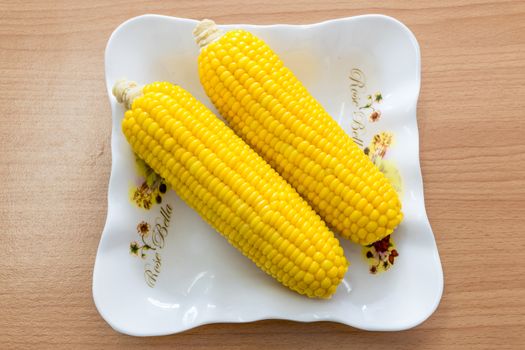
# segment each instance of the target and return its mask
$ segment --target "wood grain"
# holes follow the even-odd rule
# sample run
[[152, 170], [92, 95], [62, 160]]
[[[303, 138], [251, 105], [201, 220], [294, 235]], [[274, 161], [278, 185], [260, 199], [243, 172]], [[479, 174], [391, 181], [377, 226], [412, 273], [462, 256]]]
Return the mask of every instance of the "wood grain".
[[[0, 348], [65, 348], [110, 348], [253, 349], [324, 348], [381, 349], [524, 349], [522, 333], [525, 328], [525, 247], [524, 243], [525, 191], [525, 104], [525, 2], [521, 1], [322, 1], [255, 1], [248, 6], [243, 1], [179, 1], [175, 3], [142, 1], [100, 1], [78, 2], [52, 1], [0, 2], [0, 180], [1, 253], [0, 262]], [[304, 324], [285, 321], [208, 325], [173, 336], [154, 338], [134, 338], [116, 333], [101, 319], [94, 306], [91, 293], [92, 269], [106, 214], [106, 196], [110, 165], [110, 111], [105, 90], [103, 52], [109, 35], [122, 21], [145, 12], [193, 18], [211, 17], [222, 23], [308, 23], [339, 17], [370, 13], [393, 15], [408, 25], [418, 38], [422, 52], [422, 88], [418, 111], [421, 141], [421, 155], [427, 210], [438, 243], [445, 274], [445, 291], [439, 310], [426, 322], [413, 330], [395, 333], [370, 333], [331, 323]]]

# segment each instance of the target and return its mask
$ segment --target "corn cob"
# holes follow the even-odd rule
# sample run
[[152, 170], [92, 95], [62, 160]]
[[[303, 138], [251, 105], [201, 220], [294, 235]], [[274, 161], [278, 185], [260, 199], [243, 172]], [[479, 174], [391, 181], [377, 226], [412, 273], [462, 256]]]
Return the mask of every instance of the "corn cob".
[[141, 87], [134, 82], [118, 81], [113, 90], [114, 95], [129, 108], [122, 122], [122, 129], [134, 152], [167, 182], [186, 203], [194, 209], [232, 244], [264, 271], [292, 290], [310, 297], [330, 298], [346, 272], [348, 264], [338, 241], [320, 218], [295, 190], [226, 125], [189, 93], [180, 87], [166, 82], [159, 82]]
[[217, 109], [237, 134], [251, 146], [299, 192], [331, 227], [347, 238], [363, 245], [368, 245], [390, 234], [402, 219], [401, 204], [394, 189], [389, 182], [352, 140], [328, 114], [270, 48], [260, 39], [245, 30], [235, 30], [223, 33], [209, 20], [204, 20], [194, 29], [194, 35], [201, 49], [198, 61], [200, 79], [205, 91]]

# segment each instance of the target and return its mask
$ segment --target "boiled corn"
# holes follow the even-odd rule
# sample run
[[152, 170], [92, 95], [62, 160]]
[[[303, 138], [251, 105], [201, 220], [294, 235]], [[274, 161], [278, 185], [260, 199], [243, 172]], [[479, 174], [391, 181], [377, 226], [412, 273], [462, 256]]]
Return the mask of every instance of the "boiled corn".
[[204, 20], [195, 28], [194, 35], [201, 48], [198, 63], [200, 79], [205, 91], [215, 106], [232, 128], [293, 186], [312, 206], [329, 225], [345, 237], [363, 245], [368, 245], [389, 235], [402, 220], [401, 204], [395, 191], [387, 179], [329, 115], [271, 49], [260, 39], [245, 30], [233, 30], [223, 34], [212, 21]]
[[119, 101], [131, 107], [125, 114], [122, 124], [122, 129], [134, 152], [167, 182], [187, 204], [193, 208], [234, 246], [264, 271], [292, 290], [310, 297], [328, 298], [335, 292], [347, 269], [348, 264], [339, 243], [320, 218], [295, 190], [241, 139], [209, 110], [189, 93], [180, 87], [166, 82], [159, 82], [140, 87], [134, 82], [118, 81], [113, 91]]

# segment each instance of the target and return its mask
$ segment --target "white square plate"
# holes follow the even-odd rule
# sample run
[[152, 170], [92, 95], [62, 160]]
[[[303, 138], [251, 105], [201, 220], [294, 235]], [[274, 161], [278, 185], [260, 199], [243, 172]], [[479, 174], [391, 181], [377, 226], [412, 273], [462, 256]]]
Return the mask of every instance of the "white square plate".
[[[182, 86], [215, 111], [200, 85], [197, 68], [198, 48], [191, 33], [197, 22], [193, 20], [151, 15], [131, 19], [116, 29], [108, 43], [105, 56], [106, 80], [113, 116], [112, 147], [112, 169], [109, 186], [107, 219], [98, 250], [93, 277], [93, 293], [96, 306], [105, 320], [119, 332], [140, 336], [171, 334], [204, 324], [218, 322], [244, 322], [275, 318], [308, 322], [329, 320], [368, 330], [401, 330], [416, 326], [430, 316], [437, 307], [443, 290], [443, 275], [437, 248], [425, 211], [420, 167], [416, 107], [420, 84], [420, 55], [418, 43], [412, 33], [397, 20], [379, 14], [340, 19], [309, 25], [226, 25], [223, 29], [242, 28], [250, 30], [269, 44], [343, 128], [366, 147], [377, 133], [386, 131], [395, 138], [384, 156], [390, 167], [397, 168], [402, 182], [402, 200], [405, 219], [394, 234], [399, 256], [390, 270], [381, 274], [371, 274], [360, 247], [340, 239], [351, 266], [332, 300], [312, 300], [288, 290], [258, 269], [202, 220], [171, 191], [160, 193], [158, 180], [151, 174], [142, 190], [137, 191], [147, 175], [137, 170], [134, 157], [121, 131], [120, 124], [124, 111], [110, 93], [115, 80], [125, 77], [139, 82], [170, 81]], [[368, 117], [374, 110], [381, 113], [379, 121], [371, 122]], [[136, 229], [139, 222], [144, 222], [144, 242]], [[150, 209], [139, 208], [129, 197], [138, 192], [135, 199]], [[130, 243], [136, 241], [135, 251], [139, 256], [130, 255]], [[382, 101], [374, 101], [376, 91], [381, 91]], [[369, 94], [374, 104], [366, 107]], [[153, 249], [139, 249], [146, 244]], [[158, 194], [161, 204], [154, 202]]]

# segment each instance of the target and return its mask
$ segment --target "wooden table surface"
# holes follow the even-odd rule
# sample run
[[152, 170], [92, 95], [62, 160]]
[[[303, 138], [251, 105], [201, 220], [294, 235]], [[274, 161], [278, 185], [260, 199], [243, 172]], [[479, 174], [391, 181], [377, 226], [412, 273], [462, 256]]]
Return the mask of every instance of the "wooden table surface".
[[[131, 348], [231, 349], [290, 348], [313, 349], [329, 348], [374, 349], [525, 349], [525, 341], [521, 336], [525, 328], [525, 156], [525, 1], [316, 1], [257, 1], [248, 6], [242, 1], [182, 1], [172, 3], [143, 1], [40, 1], [26, 2], [2, 1], [0, 8], [0, 194], [0, 244], [0, 348], [66, 348]], [[104, 80], [104, 49], [111, 32], [126, 19], [146, 12], [193, 18], [211, 17], [222, 23], [309, 23], [339, 17], [378, 12], [395, 17], [407, 24], [420, 42], [422, 54], [422, 87], [418, 110], [421, 145], [421, 159], [427, 210], [440, 252], [445, 276], [445, 290], [440, 306], [430, 319], [416, 329], [394, 333], [371, 333], [328, 322], [308, 324], [280, 321], [209, 325], [172, 336], [152, 338], [136, 338], [115, 333], [96, 311], [91, 295], [92, 271], [97, 247], [106, 216], [106, 197], [110, 166], [110, 111]]]

